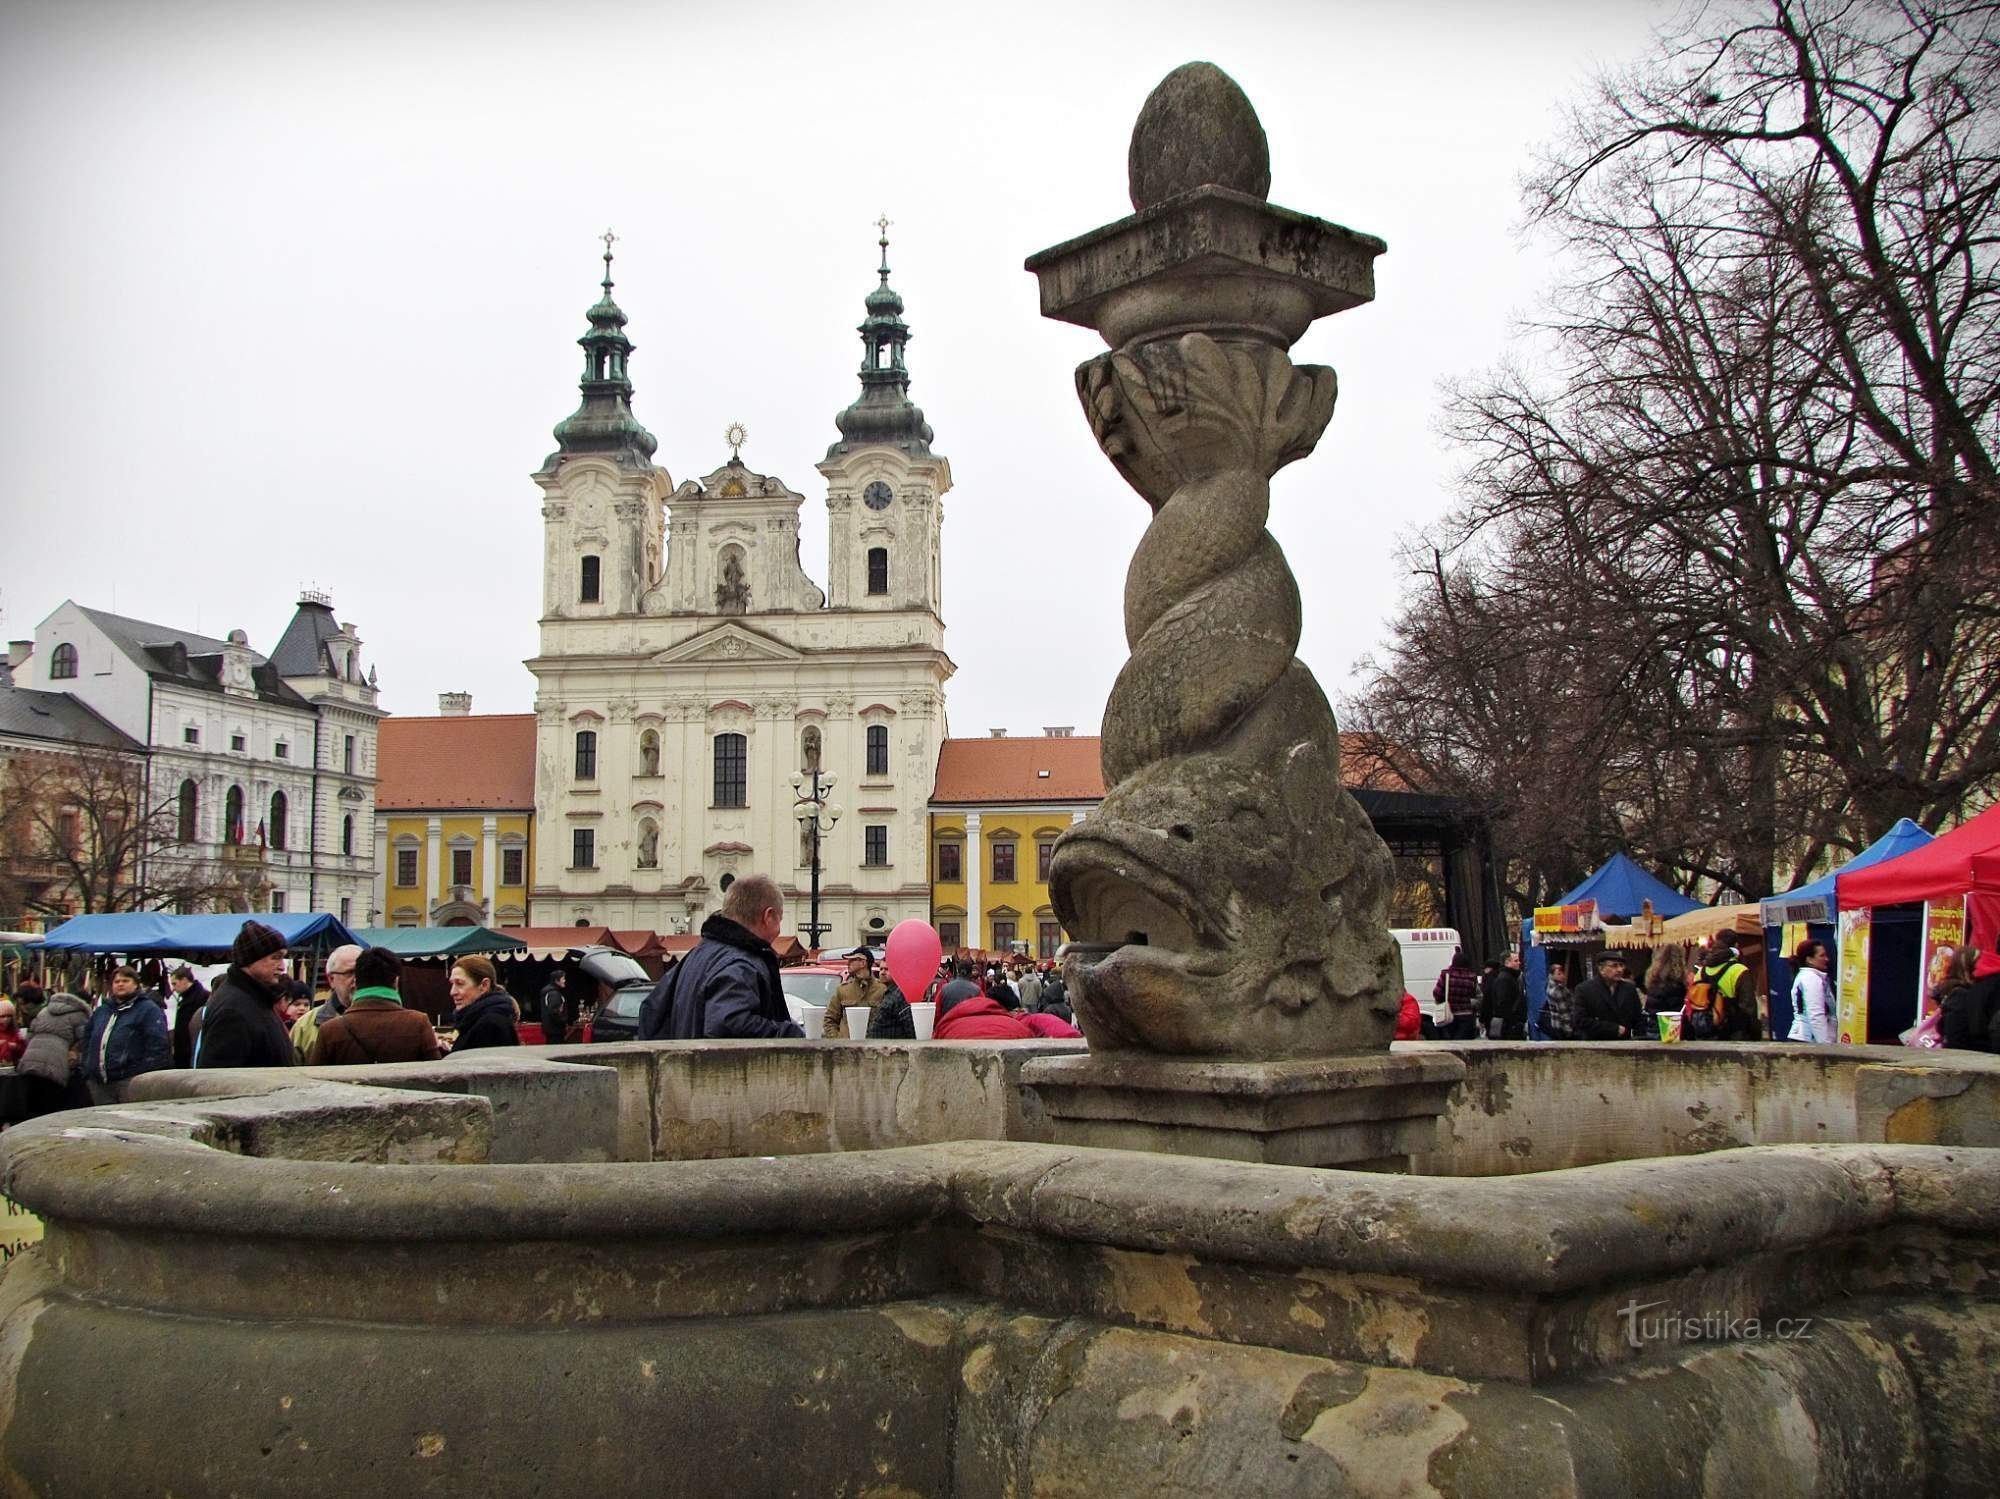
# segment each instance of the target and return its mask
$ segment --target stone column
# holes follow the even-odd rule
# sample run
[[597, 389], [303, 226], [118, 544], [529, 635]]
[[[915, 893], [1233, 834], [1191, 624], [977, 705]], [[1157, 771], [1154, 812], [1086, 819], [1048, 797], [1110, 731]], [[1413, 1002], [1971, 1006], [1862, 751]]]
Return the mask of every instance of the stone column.
[[983, 868], [983, 846], [981, 840], [981, 815], [971, 811], [964, 818], [967, 901], [967, 946], [984, 949], [984, 926], [981, 908], [981, 883]]
[[1076, 370], [1076, 387], [1100, 448], [1153, 513], [1124, 580], [1129, 652], [1103, 715], [1104, 802], [1057, 842], [1050, 899], [1073, 943], [1064, 959], [1070, 994], [1093, 1055], [1032, 1065], [1023, 1077], [1041, 1092], [1059, 1141], [1183, 1151], [1302, 1164], [1393, 1163], [1427, 1146], [1458, 1059], [1388, 1055], [1402, 989], [1399, 951], [1387, 928], [1393, 862], [1341, 780], [1337, 723], [1320, 687], [1296, 655], [1303, 615], [1298, 585], [1267, 525], [1272, 474], [1312, 452], [1335, 408], [1334, 371], [1291, 364], [1288, 351], [1314, 320], [1371, 301], [1379, 239], [1272, 205], [1266, 136], [1246, 96], [1214, 65], [1193, 62], [1172, 72], [1144, 103], [1127, 154], [1133, 214], [1030, 258], [1045, 315], [1096, 329], [1111, 349]]
[[425, 925], [429, 924], [430, 913], [441, 900], [444, 888], [442, 867], [441, 818], [434, 816], [428, 819], [426, 832], [428, 880], [424, 909]]
[[496, 898], [498, 869], [497, 836], [497, 817], [488, 816], [483, 819], [482, 830], [482, 859], [485, 923], [492, 924], [497, 906]]

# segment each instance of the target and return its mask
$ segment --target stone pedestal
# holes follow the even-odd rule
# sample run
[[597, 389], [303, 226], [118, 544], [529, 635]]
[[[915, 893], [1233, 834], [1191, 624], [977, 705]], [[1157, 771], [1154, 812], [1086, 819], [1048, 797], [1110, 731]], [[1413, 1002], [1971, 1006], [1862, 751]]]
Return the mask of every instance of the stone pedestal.
[[1021, 1078], [1041, 1099], [1056, 1143], [1201, 1156], [1269, 1164], [1407, 1171], [1410, 1156], [1434, 1151], [1437, 1121], [1451, 1091], [1466, 1075], [1463, 1060], [1442, 1050], [1267, 1062], [1200, 1061], [1127, 1054], [1049, 1058], [1028, 1064]]

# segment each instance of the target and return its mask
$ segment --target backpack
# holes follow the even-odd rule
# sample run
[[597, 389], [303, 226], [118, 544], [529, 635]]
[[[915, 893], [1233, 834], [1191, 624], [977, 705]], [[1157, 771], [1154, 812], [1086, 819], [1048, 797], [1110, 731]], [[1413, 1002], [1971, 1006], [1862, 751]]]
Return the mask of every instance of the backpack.
[[1721, 986], [1734, 964], [1712, 972], [1706, 968], [1700, 969], [1689, 986], [1682, 1022], [1682, 1036], [1684, 1040], [1713, 1040], [1721, 1036], [1727, 1025], [1727, 1002]]

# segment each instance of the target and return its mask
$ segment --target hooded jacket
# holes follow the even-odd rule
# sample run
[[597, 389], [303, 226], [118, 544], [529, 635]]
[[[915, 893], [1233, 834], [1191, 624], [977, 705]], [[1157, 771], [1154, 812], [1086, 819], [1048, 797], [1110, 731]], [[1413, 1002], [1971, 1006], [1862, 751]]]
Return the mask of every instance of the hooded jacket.
[[453, 1055], [479, 1048], [495, 1046], [516, 1046], [520, 1044], [512, 998], [505, 990], [495, 989], [455, 1012], [457, 1034], [451, 1049]]
[[638, 1029], [640, 1040], [803, 1038], [803, 1029], [788, 1018], [775, 952], [768, 942], [719, 912], [705, 919], [698, 946], [661, 978], [642, 1006]]
[[288, 1067], [295, 1059], [289, 1032], [275, 1011], [279, 991], [267, 988], [233, 964], [216, 986], [203, 1010], [196, 1066], [201, 1069], [232, 1067]]
[[122, 1004], [114, 997], [105, 997], [92, 1013], [82, 1052], [82, 1076], [89, 1082], [116, 1083], [147, 1072], [165, 1069], [171, 1065], [171, 1042], [164, 1010], [156, 996], [148, 992], [138, 991]]
[[70, 1056], [72, 1048], [80, 1048], [90, 1022], [90, 1008], [77, 996], [61, 992], [51, 995], [30, 1024], [28, 1045], [16, 1070], [59, 1086], [68, 1084], [72, 1075]]

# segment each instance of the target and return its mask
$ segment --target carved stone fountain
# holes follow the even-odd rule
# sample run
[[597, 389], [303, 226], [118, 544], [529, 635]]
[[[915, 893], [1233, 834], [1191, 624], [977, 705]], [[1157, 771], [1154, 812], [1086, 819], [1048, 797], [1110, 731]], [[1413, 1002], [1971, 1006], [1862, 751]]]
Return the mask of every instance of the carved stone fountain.
[[1296, 1164], [1391, 1163], [1427, 1147], [1434, 1117], [1463, 1068], [1454, 1058], [1389, 1054], [1402, 988], [1399, 952], [1388, 930], [1391, 857], [1342, 783], [1337, 723], [1321, 688], [1296, 655], [1302, 622], [1299, 587], [1267, 528], [1271, 475], [1312, 451], [1331, 417], [1338, 383], [1330, 368], [1292, 365], [1287, 352], [1315, 319], [1371, 301], [1378, 239], [1271, 205], [1267, 140], [1247, 97], [1221, 69], [1197, 61], [1173, 71], [1146, 100], [1128, 157], [1134, 214], [1030, 258], [1045, 315], [1096, 329], [1112, 350], [1079, 366], [1076, 386], [1103, 452], [1154, 513], [1127, 572], [1124, 611], [1130, 653], [1103, 716], [1103, 769], [1109, 792], [1098, 811], [1059, 840], [1051, 870], [1052, 903], [1074, 937], [1065, 970], [1092, 1056], [1035, 1064], [1029, 1074], [1066, 1142], [1151, 1148]]

